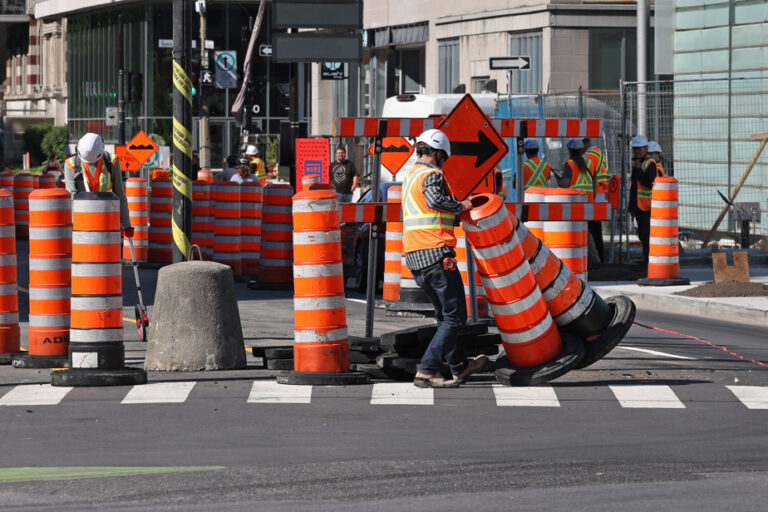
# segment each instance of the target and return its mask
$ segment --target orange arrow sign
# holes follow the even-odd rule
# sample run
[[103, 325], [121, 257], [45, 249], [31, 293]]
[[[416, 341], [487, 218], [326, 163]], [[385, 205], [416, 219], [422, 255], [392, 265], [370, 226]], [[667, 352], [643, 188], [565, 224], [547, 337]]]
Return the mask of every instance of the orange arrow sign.
[[[404, 164], [408, 161], [414, 150], [413, 146], [404, 137], [384, 137], [382, 140], [381, 163], [393, 176], [397, 174]], [[372, 157], [374, 154], [374, 145], [370, 144], [368, 152]]]
[[[443, 166], [446, 179], [457, 199], [463, 200], [473, 192], [480, 192], [478, 188], [495, 166], [508, 151], [508, 147], [491, 122], [470, 95], [466, 94], [444, 119], [438, 128], [445, 132], [451, 143], [451, 156]], [[492, 186], [494, 180], [487, 180]]]
[[127, 150], [140, 165], [143, 165], [158, 149], [158, 147], [152, 139], [147, 136], [146, 133], [140, 130], [129, 142], [127, 145]]

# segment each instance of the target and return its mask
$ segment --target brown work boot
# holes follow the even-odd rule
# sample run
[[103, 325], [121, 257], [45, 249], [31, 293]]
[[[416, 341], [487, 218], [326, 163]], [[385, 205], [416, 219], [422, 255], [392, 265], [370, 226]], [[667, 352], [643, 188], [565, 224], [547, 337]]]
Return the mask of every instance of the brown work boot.
[[461, 382], [454, 380], [447, 380], [443, 378], [438, 374], [427, 374], [419, 372], [415, 375], [414, 386], [421, 388], [454, 388], [459, 386]]
[[473, 360], [469, 360], [466, 368], [459, 374], [454, 376], [454, 382], [462, 383], [472, 374], [485, 369], [489, 362], [488, 357], [484, 356], [480, 356]]

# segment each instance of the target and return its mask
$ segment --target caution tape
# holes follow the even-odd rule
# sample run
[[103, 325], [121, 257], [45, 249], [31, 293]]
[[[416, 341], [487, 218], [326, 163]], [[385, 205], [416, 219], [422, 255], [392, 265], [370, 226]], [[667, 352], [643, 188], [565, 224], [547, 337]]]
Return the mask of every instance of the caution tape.
[[179, 249], [184, 256], [185, 259], [187, 259], [190, 252], [191, 245], [190, 241], [181, 228], [177, 224], [175, 218], [172, 221], [172, 233], [174, 241], [175, 246]]
[[174, 163], [173, 168], [172, 179], [174, 188], [190, 200], [192, 200], [192, 181], [177, 168]]
[[173, 65], [173, 79], [174, 87], [180, 91], [190, 104], [192, 103], [192, 82], [184, 69], [178, 62], [174, 60]]
[[192, 155], [192, 146], [193, 148], [192, 136], [185, 126], [175, 118], [173, 120], [173, 144], [191, 159]]

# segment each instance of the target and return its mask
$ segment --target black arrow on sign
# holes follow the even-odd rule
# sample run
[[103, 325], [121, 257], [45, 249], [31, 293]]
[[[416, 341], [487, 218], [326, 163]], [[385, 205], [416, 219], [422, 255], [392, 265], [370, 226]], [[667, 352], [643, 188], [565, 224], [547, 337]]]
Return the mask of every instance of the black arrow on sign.
[[499, 151], [499, 147], [482, 131], [478, 129], [477, 136], [477, 141], [473, 142], [467, 141], [451, 141], [451, 151], [452, 155], [470, 156], [476, 156], [475, 164], [475, 168], [481, 168], [483, 164], [495, 155]]

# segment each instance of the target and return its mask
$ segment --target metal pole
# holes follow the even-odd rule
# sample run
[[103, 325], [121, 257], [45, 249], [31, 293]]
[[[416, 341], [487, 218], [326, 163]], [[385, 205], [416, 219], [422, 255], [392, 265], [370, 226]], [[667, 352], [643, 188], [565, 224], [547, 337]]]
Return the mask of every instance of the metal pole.
[[289, 111], [289, 138], [288, 142], [290, 150], [291, 158], [289, 165], [289, 180], [292, 186], [296, 187], [295, 143], [296, 139], [298, 138], [299, 128], [298, 105], [299, 101], [297, 84], [298, 76], [298, 63], [295, 62], [290, 64], [290, 89], [289, 102], [290, 106]]
[[[377, 222], [371, 222], [369, 232], [368, 261], [366, 295], [365, 337], [373, 337], [375, 294], [378, 282], [377, 277], [377, 260], [379, 237], [377, 231]], [[372, 202], [380, 202], [380, 171], [381, 139], [377, 137], [373, 140], [374, 146], [374, 170], [371, 176], [372, 183], [371, 188], [372, 197], [371, 198]]]
[[124, 57], [124, 39], [123, 16], [118, 14], [117, 39], [117, 54], [118, 76], [117, 90], [118, 102], [118, 119], [117, 136], [118, 144], [122, 145], [126, 144], [125, 124], [125, 95], [124, 86], [125, 80]]
[[647, 63], [649, 19], [649, 0], [637, 0], [637, 57], [638, 107], [638, 133], [647, 135], [646, 88], [646, 83], [648, 79], [647, 68]]
[[527, 136], [527, 121], [520, 121], [521, 128], [521, 132], [515, 139], [516, 153], [515, 176], [515, 180], [516, 202], [520, 203], [524, 202], [524, 175], [522, 167], [523, 166], [522, 159], [522, 155], [524, 151], [524, 141]]
[[[206, 88], [202, 84], [200, 80], [197, 81], [200, 85], [198, 93], [201, 100], [200, 125], [200, 160], [199, 164], [202, 169], [210, 169], [211, 165], [210, 156], [209, 108], [209, 96], [206, 92]], [[204, 45], [207, 38], [207, 22], [205, 9], [200, 9], [200, 66], [201, 72], [208, 69], [208, 52]]]
[[173, 135], [173, 205], [172, 218], [173, 244], [173, 262], [180, 262], [186, 260], [189, 253], [191, 232], [192, 167], [191, 163], [193, 143], [191, 131], [192, 123], [192, 84], [187, 73], [190, 57], [189, 0], [173, 0], [173, 7]]
[[[627, 203], [625, 200], [625, 178], [627, 174], [626, 167], [626, 140], [627, 134], [626, 103], [625, 99], [626, 91], [623, 78], [620, 82], [620, 107], [622, 118], [622, 127], [619, 142], [620, 169], [619, 206], [619, 238], [618, 242], [619, 246], [619, 258], [621, 259], [623, 252], [623, 238], [625, 223], [624, 219], [628, 216], [627, 207]], [[615, 263], [612, 254], [611, 258], [613, 263]]]

